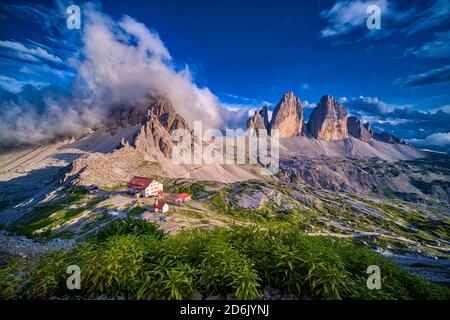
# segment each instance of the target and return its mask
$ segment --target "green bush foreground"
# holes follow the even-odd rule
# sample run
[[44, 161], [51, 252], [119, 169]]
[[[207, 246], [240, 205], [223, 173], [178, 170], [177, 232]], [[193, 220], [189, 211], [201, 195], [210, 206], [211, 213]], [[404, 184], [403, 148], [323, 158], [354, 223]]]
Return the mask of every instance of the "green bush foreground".
[[[268, 285], [285, 293], [289, 293], [300, 299], [450, 299], [450, 290], [431, 283], [422, 278], [408, 274], [392, 262], [367, 249], [353, 245], [350, 241], [303, 235], [296, 230], [264, 230], [253, 227], [232, 226], [228, 229], [202, 230], [186, 230], [174, 235], [166, 235], [155, 226], [139, 220], [114, 222], [95, 237], [71, 250], [62, 250], [46, 254], [31, 265], [23, 260], [13, 259], [0, 270], [0, 293], [2, 299], [46, 299], [52, 297], [79, 298], [94, 298], [100, 295], [111, 297], [123, 296], [130, 299], [189, 299], [200, 294], [204, 296], [218, 295], [225, 297], [230, 294], [235, 299], [262, 299], [262, 288]], [[381, 290], [369, 290], [366, 285], [367, 277], [366, 270], [369, 265], [379, 265], [383, 281]], [[70, 265], [78, 265], [81, 270], [81, 290], [67, 290], [66, 282], [68, 275], [65, 269]]]

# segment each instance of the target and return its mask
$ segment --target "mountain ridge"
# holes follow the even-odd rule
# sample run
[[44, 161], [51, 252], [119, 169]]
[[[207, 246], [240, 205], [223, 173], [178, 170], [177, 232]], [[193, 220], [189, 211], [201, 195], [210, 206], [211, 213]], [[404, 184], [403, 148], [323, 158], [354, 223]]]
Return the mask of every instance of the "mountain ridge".
[[262, 110], [256, 111], [254, 116], [249, 118], [247, 122], [247, 129], [265, 129], [270, 135], [272, 128], [279, 129], [279, 138], [289, 138], [300, 136], [326, 141], [338, 141], [353, 137], [365, 142], [369, 142], [375, 139], [379, 141], [391, 144], [406, 144], [406, 141], [387, 132], [374, 132], [369, 122], [362, 123], [360, 119], [350, 115], [344, 105], [340, 104], [333, 96], [329, 95], [322, 96], [319, 102], [310, 115], [308, 122], [305, 123], [304, 114], [304, 107], [300, 99], [295, 96], [292, 91], [285, 93], [280, 101], [275, 108], [269, 125], [265, 125], [257, 116], [261, 114]]

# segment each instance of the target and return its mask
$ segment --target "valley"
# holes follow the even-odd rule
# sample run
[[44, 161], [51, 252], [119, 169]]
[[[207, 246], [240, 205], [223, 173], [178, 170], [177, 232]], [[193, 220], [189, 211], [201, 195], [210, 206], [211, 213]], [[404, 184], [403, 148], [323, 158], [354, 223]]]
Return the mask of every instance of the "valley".
[[[0, 250], [4, 264], [19, 256], [32, 262], [60, 249], [76, 250], [118, 224], [147, 222], [170, 237], [180, 237], [194, 230], [213, 233], [232, 228], [256, 228], [262, 232], [274, 230], [290, 230], [309, 239], [320, 238], [346, 243], [359, 248], [365, 248], [397, 263], [410, 273], [421, 275], [434, 282], [448, 286], [450, 282], [449, 267], [450, 233], [450, 179], [449, 156], [415, 149], [397, 138], [373, 133], [369, 127], [356, 122], [359, 129], [346, 130], [346, 110], [331, 97], [323, 98], [316, 112], [321, 115], [310, 126], [303, 125], [301, 101], [288, 92], [278, 104], [278, 120], [267, 121], [264, 109], [248, 120], [249, 129], [258, 127], [257, 134], [265, 130], [281, 130], [279, 172], [271, 177], [260, 174], [261, 164], [175, 164], [169, 157], [175, 145], [170, 134], [178, 128], [189, 128], [188, 124], [175, 111], [169, 102], [159, 97], [146, 109], [138, 108], [114, 113], [105, 127], [87, 130], [81, 137], [66, 138], [47, 145], [4, 151], [0, 157], [0, 223], [3, 230], [0, 236]], [[127, 183], [133, 175], [159, 180], [167, 194], [187, 193], [192, 199], [179, 204], [165, 194], [150, 197], [138, 197], [129, 194]], [[163, 213], [152, 210], [157, 200], [167, 203], [171, 209]], [[339, 108], [338, 113], [326, 109]]]

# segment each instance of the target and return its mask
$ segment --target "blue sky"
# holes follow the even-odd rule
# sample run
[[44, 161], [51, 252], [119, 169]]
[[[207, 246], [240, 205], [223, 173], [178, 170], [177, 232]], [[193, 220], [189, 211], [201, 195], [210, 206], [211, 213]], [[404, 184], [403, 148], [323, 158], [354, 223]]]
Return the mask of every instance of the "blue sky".
[[[96, 3], [96, 8], [116, 22], [126, 14], [158, 34], [165, 48], [170, 52], [171, 66], [176, 71], [188, 68], [193, 82], [200, 88], [207, 88], [219, 99], [222, 106], [253, 107], [266, 103], [275, 105], [285, 91], [292, 91], [311, 107], [326, 93], [335, 96], [354, 114], [375, 123], [377, 127], [405, 137], [418, 144], [450, 145], [450, 0], [408, 1], [375, 0], [371, 1], [264, 1], [260, 0], [234, 1], [182, 1], [176, 0], [152, 1], [139, 1], [128, 0]], [[65, 27], [65, 8], [72, 2], [3, 1], [0, 8], [0, 86], [2, 91], [0, 110], [10, 107], [6, 101], [27, 97], [27, 108], [48, 109], [40, 96], [58, 91], [69, 93], [77, 76], [79, 61], [83, 61], [83, 31], [69, 30]], [[369, 4], [377, 4], [381, 9], [381, 30], [369, 30], [366, 26], [367, 14], [366, 9]]]

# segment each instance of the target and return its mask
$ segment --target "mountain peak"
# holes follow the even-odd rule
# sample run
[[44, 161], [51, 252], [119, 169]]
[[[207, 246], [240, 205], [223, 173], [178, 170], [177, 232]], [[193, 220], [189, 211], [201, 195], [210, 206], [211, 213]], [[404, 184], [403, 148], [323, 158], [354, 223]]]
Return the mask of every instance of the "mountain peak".
[[295, 94], [291, 91], [287, 91], [287, 93], [286, 91], [282, 98], [282, 100], [286, 99], [295, 98]]
[[268, 110], [267, 106], [263, 106], [260, 111], [256, 110], [254, 114], [251, 118], [248, 119], [247, 123], [247, 127], [248, 129], [252, 129], [256, 131], [256, 133], [259, 133], [259, 130], [269, 130]]
[[308, 130], [315, 138], [330, 141], [342, 140], [348, 137], [347, 121], [348, 115], [347, 111], [343, 105], [339, 104], [333, 96], [325, 95], [320, 100], [319, 104], [315, 107], [310, 116], [307, 126]]
[[325, 95], [321, 97], [320, 102], [321, 103], [328, 104], [332, 104], [336, 103], [336, 99], [333, 96], [329, 95]]
[[270, 130], [277, 129], [279, 130], [279, 138], [285, 138], [297, 136], [301, 134], [303, 129], [304, 123], [303, 106], [300, 100], [295, 96], [293, 92], [289, 91], [290, 92], [286, 92], [280, 101], [275, 108], [270, 124]]
[[367, 126], [362, 124], [360, 120], [356, 117], [354, 116], [350, 116], [347, 121], [348, 134], [356, 138], [365, 142], [368, 142], [372, 140], [372, 134], [367, 128]]

